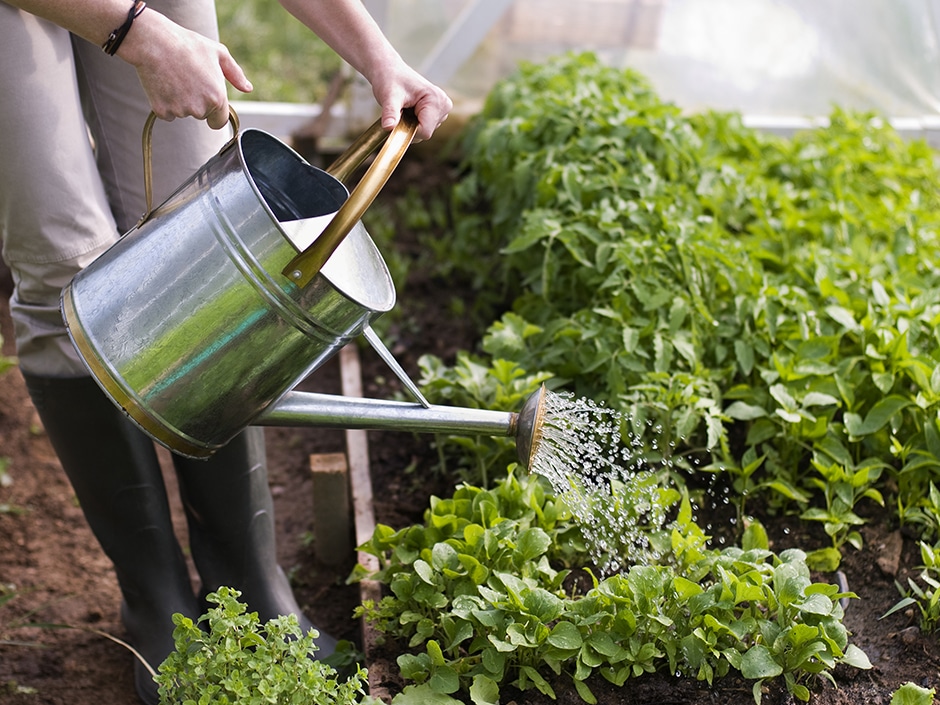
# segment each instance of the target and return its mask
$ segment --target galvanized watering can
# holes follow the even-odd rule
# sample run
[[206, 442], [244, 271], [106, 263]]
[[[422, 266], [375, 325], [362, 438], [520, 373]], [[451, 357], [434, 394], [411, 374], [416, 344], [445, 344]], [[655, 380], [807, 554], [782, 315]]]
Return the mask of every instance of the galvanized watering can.
[[[400, 430], [514, 436], [521, 460], [527, 463], [539, 440], [544, 393], [533, 394], [519, 414], [429, 405], [372, 330], [369, 324], [395, 305], [395, 291], [385, 261], [359, 220], [401, 159], [417, 128], [417, 119], [408, 110], [390, 135], [376, 122], [326, 171], [314, 167], [270, 134], [252, 128], [240, 132], [236, 114], [230, 114], [235, 137], [159, 207], [151, 209], [150, 137], [155, 116], [151, 115], [143, 131], [147, 211], [139, 223], [62, 290], [62, 312], [74, 345], [104, 392], [144, 431], [176, 454], [205, 459], [251, 424]], [[291, 391], [296, 385], [357, 336], [364, 335], [418, 400], [415, 404]], [[379, 153], [351, 194], [342, 183], [384, 140]]]

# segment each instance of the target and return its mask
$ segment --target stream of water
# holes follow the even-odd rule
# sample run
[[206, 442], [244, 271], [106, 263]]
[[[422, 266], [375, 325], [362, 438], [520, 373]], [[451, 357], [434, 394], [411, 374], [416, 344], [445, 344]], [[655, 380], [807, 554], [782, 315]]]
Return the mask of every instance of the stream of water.
[[655, 563], [660, 557], [650, 538], [651, 532], [665, 527], [667, 510], [662, 501], [663, 488], [645, 453], [641, 452], [639, 440], [632, 436], [626, 444], [622, 438], [623, 416], [617, 411], [571, 394], [545, 391], [545, 410], [540, 442], [532, 459], [530, 471], [545, 477], [579, 523], [592, 561], [604, 575], [610, 575], [635, 564]]

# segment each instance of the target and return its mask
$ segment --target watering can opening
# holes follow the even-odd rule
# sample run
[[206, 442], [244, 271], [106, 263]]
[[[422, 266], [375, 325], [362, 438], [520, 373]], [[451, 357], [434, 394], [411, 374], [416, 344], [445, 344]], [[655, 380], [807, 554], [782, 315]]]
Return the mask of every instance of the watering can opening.
[[260, 130], [248, 129], [241, 133], [239, 142], [244, 163], [259, 194], [270, 210], [273, 220], [283, 222], [334, 214], [348, 197], [348, 191], [342, 183], [330, 175], [304, 161], [301, 156], [272, 136]]
[[[261, 205], [268, 210], [272, 222], [298, 253], [307, 250], [328, 225], [349, 196], [346, 186], [332, 175], [306, 162], [300, 155], [266, 132], [248, 128], [238, 138], [241, 159]], [[377, 313], [385, 313], [394, 308], [396, 297], [393, 281], [382, 256], [361, 222], [356, 223], [320, 270], [320, 276], [326, 278], [335, 289], [357, 304]]]

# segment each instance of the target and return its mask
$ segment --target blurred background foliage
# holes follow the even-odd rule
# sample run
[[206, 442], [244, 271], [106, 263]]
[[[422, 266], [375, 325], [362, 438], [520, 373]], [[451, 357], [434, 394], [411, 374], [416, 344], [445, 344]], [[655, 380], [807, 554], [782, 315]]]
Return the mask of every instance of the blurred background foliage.
[[240, 100], [277, 101], [304, 103], [319, 103], [326, 94], [330, 81], [340, 69], [342, 61], [329, 47], [280, 6], [277, 0], [245, 0], [237, 3], [218, 3], [217, 8], [221, 39], [246, 72], [254, 87], [254, 92], [245, 95], [232, 90], [232, 98]]

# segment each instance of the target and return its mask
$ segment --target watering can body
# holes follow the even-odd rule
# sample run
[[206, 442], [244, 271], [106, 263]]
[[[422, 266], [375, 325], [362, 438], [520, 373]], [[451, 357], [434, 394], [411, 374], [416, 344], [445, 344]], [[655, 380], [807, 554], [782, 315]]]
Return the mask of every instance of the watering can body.
[[[407, 112], [388, 138], [377, 121], [326, 171], [315, 168], [274, 137], [260, 130], [238, 131], [237, 117], [231, 113], [236, 137], [161, 205], [150, 209], [149, 137], [154, 114], [144, 129], [146, 213], [138, 224], [70, 282], [62, 294], [62, 312], [72, 342], [104, 392], [144, 431], [176, 454], [205, 459], [250, 425], [339, 427], [514, 436], [520, 461], [528, 465], [539, 444], [545, 407], [545, 386], [528, 398], [520, 413], [430, 406], [371, 329], [369, 324], [396, 304], [394, 286], [384, 261], [359, 219], [402, 157], [418, 126], [414, 115]], [[292, 391], [294, 387], [353, 339], [362, 334], [422, 403], [353, 399]], [[341, 182], [384, 140], [381, 150], [351, 194]]]
[[146, 433], [175, 452], [192, 457], [207, 457], [235, 436], [394, 304], [395, 292], [386, 264], [361, 223], [356, 220], [323, 266], [302, 286], [284, 273], [300, 250], [286, 233], [295, 223], [329, 223], [350, 197], [346, 187], [332, 175], [310, 165], [282, 142], [259, 130], [236, 131], [235, 138], [168, 199], [74, 279], [62, 292], [62, 311], [74, 345], [103, 389]]

